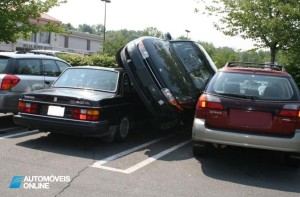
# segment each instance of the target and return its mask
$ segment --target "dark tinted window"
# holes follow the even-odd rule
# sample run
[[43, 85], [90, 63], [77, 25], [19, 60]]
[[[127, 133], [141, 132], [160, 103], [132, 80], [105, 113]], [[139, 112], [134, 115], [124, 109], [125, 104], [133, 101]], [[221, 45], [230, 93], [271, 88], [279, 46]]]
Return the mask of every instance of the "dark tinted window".
[[211, 93], [218, 94], [223, 94], [230, 95], [250, 96], [256, 99], [261, 100], [280, 100], [285, 101], [299, 99], [297, 91], [294, 87], [292, 83], [290, 78], [257, 74], [248, 74], [234, 73], [220, 72], [215, 76], [213, 80], [209, 86], [207, 91]]
[[112, 92], [116, 91], [118, 80], [118, 72], [96, 69], [89, 69], [77, 68], [75, 69], [69, 69], [64, 72], [53, 85], [55, 87], [64, 87], [83, 88], [94, 89], [108, 91]]
[[6, 57], [0, 57], [0, 73], [3, 73], [4, 72], [6, 67], [8, 63], [8, 58]]
[[66, 68], [71, 67], [69, 65], [61, 61], [56, 61], [57, 66], [58, 65], [60, 72], [63, 72]]
[[44, 75], [49, 76], [59, 76], [60, 72], [54, 60], [43, 60]]
[[16, 64], [14, 68], [14, 72], [15, 74], [32, 75], [42, 75], [42, 70], [41, 66], [40, 61], [39, 59], [17, 59], [16, 62]]

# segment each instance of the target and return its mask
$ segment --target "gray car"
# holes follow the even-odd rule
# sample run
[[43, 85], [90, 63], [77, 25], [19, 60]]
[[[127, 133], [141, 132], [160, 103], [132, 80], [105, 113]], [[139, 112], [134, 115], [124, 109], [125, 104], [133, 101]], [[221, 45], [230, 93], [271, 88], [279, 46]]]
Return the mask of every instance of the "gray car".
[[49, 88], [54, 81], [56, 80], [60, 73], [70, 66], [68, 63], [63, 60], [56, 57], [48, 56], [44, 55], [30, 54], [19, 54], [15, 52], [0, 52], [0, 112], [3, 113], [10, 113], [8, 112], [17, 113], [18, 111], [18, 101], [22, 93], [40, 89]]

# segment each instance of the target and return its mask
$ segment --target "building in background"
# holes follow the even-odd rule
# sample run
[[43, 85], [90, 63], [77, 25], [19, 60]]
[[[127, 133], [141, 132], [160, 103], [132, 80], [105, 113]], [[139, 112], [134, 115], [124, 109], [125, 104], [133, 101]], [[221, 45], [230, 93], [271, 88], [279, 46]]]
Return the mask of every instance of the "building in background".
[[[16, 43], [0, 43], [0, 51], [27, 51], [35, 49], [55, 50], [74, 53], [85, 54], [87, 55], [96, 53], [102, 51], [102, 47], [103, 37], [101, 36], [87, 33], [74, 31], [69, 31], [65, 34], [61, 34], [50, 32], [41, 32], [32, 34], [29, 40], [18, 39]], [[37, 19], [31, 19], [31, 23], [42, 24], [49, 22], [52, 22], [60, 24], [62, 22], [46, 14], [41, 14], [41, 17]]]

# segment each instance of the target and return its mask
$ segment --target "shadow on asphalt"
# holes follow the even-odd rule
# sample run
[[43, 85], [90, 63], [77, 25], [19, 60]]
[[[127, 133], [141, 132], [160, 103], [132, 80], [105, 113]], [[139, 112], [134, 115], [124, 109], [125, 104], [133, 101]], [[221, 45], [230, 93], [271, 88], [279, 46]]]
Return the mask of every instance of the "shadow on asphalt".
[[211, 148], [206, 156], [197, 157], [197, 159], [201, 164], [201, 169], [206, 176], [216, 179], [238, 184], [281, 191], [300, 193], [300, 168], [295, 168], [287, 166], [283, 163], [283, 153], [275, 151], [271, 151], [236, 147], [228, 147], [224, 149], [219, 149]]

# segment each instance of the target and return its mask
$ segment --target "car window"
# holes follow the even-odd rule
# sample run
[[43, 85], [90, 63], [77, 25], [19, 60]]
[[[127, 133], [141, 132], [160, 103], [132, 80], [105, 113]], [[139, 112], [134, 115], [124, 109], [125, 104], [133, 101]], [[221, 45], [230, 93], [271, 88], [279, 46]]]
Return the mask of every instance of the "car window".
[[59, 68], [60, 72], [63, 72], [66, 68], [71, 67], [69, 65], [64, 62], [60, 61], [55, 61]]
[[244, 96], [250, 96], [262, 100], [281, 100], [285, 101], [290, 100], [294, 97], [295, 92], [290, 82], [289, 78], [278, 76], [273, 76], [258, 74], [251, 74], [231, 73], [221, 72], [216, 75], [211, 85], [210, 84], [207, 91], [211, 93], [224, 94], [233, 94]]
[[3, 73], [5, 70], [7, 66], [8, 63], [8, 59], [10, 58], [4, 57], [0, 57], [0, 73]]
[[112, 92], [115, 92], [117, 87], [118, 79], [118, 72], [105, 70], [95, 69], [94, 69], [72, 68], [74, 69], [69, 69], [64, 72], [53, 85], [53, 87], [64, 87], [83, 88], [100, 90]]
[[41, 75], [42, 73], [42, 71], [40, 61], [39, 59], [17, 59], [16, 62], [16, 66], [14, 68], [14, 72], [15, 74], [32, 75]]
[[60, 72], [57, 65], [56, 64], [54, 60], [42, 60], [44, 72], [44, 75], [49, 76], [59, 76], [60, 74]]

